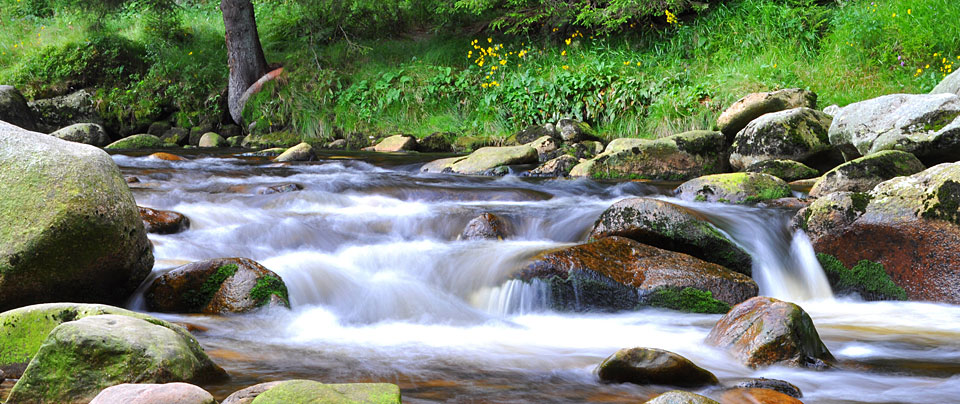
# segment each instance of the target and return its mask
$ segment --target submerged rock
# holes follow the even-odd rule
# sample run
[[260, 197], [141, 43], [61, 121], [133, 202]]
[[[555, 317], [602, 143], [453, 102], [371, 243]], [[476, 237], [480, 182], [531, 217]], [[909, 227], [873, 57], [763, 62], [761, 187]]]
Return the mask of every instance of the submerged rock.
[[123, 383], [165, 383], [178, 381], [195, 383], [222, 380], [227, 374], [209, 359], [197, 341], [184, 328], [156, 319], [146, 320], [129, 316], [107, 314], [87, 317], [63, 323], [52, 330], [10, 393], [8, 403], [36, 403], [87, 404], [104, 388]]
[[711, 373], [678, 354], [660, 349], [648, 348], [633, 348], [620, 350], [604, 360], [598, 367], [596, 371], [601, 381], [617, 383], [630, 383], [644, 385], [648, 384], [693, 387], [718, 384], [718, 379]]
[[97, 395], [89, 404], [218, 404], [210, 393], [195, 385], [176, 382], [178, 383], [154, 384], [121, 384], [106, 388]]
[[685, 391], [673, 390], [661, 394], [645, 402], [645, 404], [720, 404], [715, 401], [706, 397]]
[[168, 146], [161, 139], [155, 136], [147, 134], [137, 134], [119, 140], [104, 147], [106, 149], [151, 149], [162, 148]]
[[401, 404], [401, 396], [399, 387], [393, 384], [379, 383], [325, 384], [309, 380], [285, 380], [260, 384], [235, 392], [225, 399], [222, 404], [304, 404], [308, 403], [351, 404], [355, 403], [374, 404]]
[[728, 136], [733, 137], [752, 121], [766, 114], [790, 109], [803, 107], [816, 109], [817, 95], [804, 89], [793, 88], [770, 92], [749, 94], [737, 101], [721, 114], [717, 122], [718, 129]]
[[746, 172], [763, 173], [777, 177], [787, 182], [791, 182], [804, 179], [816, 178], [820, 174], [817, 170], [801, 163], [791, 160], [765, 160], [750, 165], [743, 170]]
[[781, 179], [770, 175], [758, 173], [731, 173], [704, 176], [686, 182], [680, 185], [675, 192], [679, 198], [688, 201], [735, 203], [752, 203], [788, 197], [792, 195], [789, 185]]
[[507, 237], [512, 233], [510, 224], [505, 220], [499, 216], [489, 213], [485, 213], [469, 221], [461, 236], [462, 239], [471, 240], [479, 240], [483, 239], [502, 240]]
[[706, 343], [726, 350], [744, 365], [754, 368], [777, 364], [790, 366], [820, 369], [826, 368], [834, 359], [820, 338], [809, 315], [795, 304], [767, 297], [755, 297], [737, 305], [720, 319], [707, 337]]
[[797, 108], [766, 114], [752, 121], [742, 130], [737, 133], [733, 143], [730, 158], [730, 166], [737, 170], [741, 170], [753, 164], [766, 160], [782, 159], [808, 162], [827, 152], [831, 151], [832, 147], [829, 143], [828, 132], [832, 119], [824, 113], [810, 108]]
[[299, 184], [293, 183], [286, 183], [282, 184], [279, 184], [260, 187], [255, 192], [260, 195], [266, 195], [279, 193], [283, 193], [294, 192], [302, 190], [303, 186]]
[[244, 258], [223, 258], [192, 263], [174, 269], [156, 278], [146, 291], [145, 298], [149, 310], [162, 312], [185, 313], [202, 313], [215, 314], [248, 312], [264, 306], [280, 306], [289, 307], [289, 300], [286, 286], [279, 276], [252, 260]]
[[154, 153], [148, 156], [148, 157], [166, 161], [185, 161], [186, 159], [180, 156], [175, 155], [170, 153], [162, 152], [157, 152], [159, 153]]
[[847, 162], [829, 171], [818, 180], [810, 192], [810, 196], [819, 197], [834, 192], [844, 191], [849, 192], [867, 192], [880, 183], [895, 177], [911, 175], [922, 171], [926, 168], [915, 156], [909, 153], [893, 150], [887, 150]]
[[594, 225], [589, 237], [594, 240], [610, 236], [621, 236], [656, 247], [688, 254], [700, 259], [717, 264], [749, 276], [751, 274], [752, 260], [748, 253], [728, 239], [709, 223], [705, 219], [701, 214], [681, 206], [657, 199], [647, 198], [630, 198], [619, 201], [603, 212]]
[[51, 136], [64, 140], [73, 142], [86, 144], [98, 147], [104, 147], [110, 144], [110, 139], [103, 127], [97, 124], [87, 123], [78, 123], [58, 130], [52, 133]]
[[6, 122], [23, 129], [32, 131], [37, 130], [35, 117], [25, 98], [19, 90], [14, 87], [7, 85], [0, 85], [0, 121]]
[[724, 172], [727, 165], [727, 156], [724, 152], [726, 140], [720, 132], [700, 131], [693, 131], [654, 140], [616, 140], [610, 143], [604, 152], [593, 159], [574, 168], [571, 172], [571, 176], [587, 176], [599, 179], [642, 179], [680, 181], [703, 175]]
[[188, 218], [182, 214], [172, 211], [159, 210], [138, 206], [139, 213], [143, 221], [145, 229], [148, 233], [165, 234], [172, 234], [181, 232], [189, 228], [190, 222]]
[[316, 156], [310, 144], [304, 142], [290, 148], [285, 151], [274, 159], [274, 161], [281, 162], [304, 161], [310, 161], [314, 160]]
[[126, 299], [149, 274], [153, 265], [152, 247], [147, 237], [133, 197], [117, 166], [108, 154], [92, 146], [64, 141], [47, 135], [31, 132], [0, 122], [0, 310], [52, 301], [97, 302], [119, 303]]

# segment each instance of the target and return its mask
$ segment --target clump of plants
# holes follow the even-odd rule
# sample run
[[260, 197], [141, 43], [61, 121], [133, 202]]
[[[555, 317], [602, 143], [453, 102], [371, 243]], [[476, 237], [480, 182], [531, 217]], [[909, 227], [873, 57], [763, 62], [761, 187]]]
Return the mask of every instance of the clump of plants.
[[907, 295], [905, 290], [894, 283], [888, 274], [884, 271], [884, 266], [880, 263], [867, 260], [861, 260], [852, 268], [847, 268], [835, 257], [828, 254], [818, 253], [817, 257], [835, 293], [840, 294], [859, 294], [863, 299], [872, 301], [879, 300], [907, 300]]

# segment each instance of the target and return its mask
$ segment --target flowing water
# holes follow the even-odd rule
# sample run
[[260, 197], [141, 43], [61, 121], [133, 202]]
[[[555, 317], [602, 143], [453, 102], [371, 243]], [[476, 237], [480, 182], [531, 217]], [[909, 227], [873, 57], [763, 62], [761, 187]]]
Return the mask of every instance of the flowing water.
[[[293, 310], [277, 309], [241, 316], [157, 315], [189, 325], [212, 357], [234, 376], [227, 384], [205, 386], [221, 399], [232, 391], [258, 382], [304, 377], [327, 382], [390, 382], [400, 385], [406, 403], [454, 402], [641, 402], [669, 387], [600, 384], [592, 373], [596, 365], [619, 348], [642, 346], [673, 350], [716, 374], [724, 383], [751, 376], [784, 379], [802, 388], [805, 403], [960, 403], [960, 307], [925, 303], [867, 303], [834, 298], [805, 235], [789, 230], [789, 213], [775, 209], [682, 202], [669, 197], [669, 187], [632, 182], [601, 183], [585, 180], [549, 180], [515, 177], [485, 178], [417, 173], [423, 157], [325, 155], [318, 163], [286, 165], [228, 156], [194, 155], [189, 161], [169, 162], [148, 157], [114, 156], [124, 173], [140, 178], [133, 191], [139, 205], [181, 212], [191, 218], [191, 230], [176, 235], [151, 235], [156, 257], [155, 274], [190, 261], [233, 256], [253, 258], [280, 275], [288, 285]], [[560, 313], [546, 309], [547, 292], [543, 285], [508, 281], [510, 275], [539, 251], [573, 245], [583, 240], [600, 213], [617, 200], [635, 195], [662, 198], [696, 209], [753, 255], [761, 294], [797, 302], [811, 314], [824, 341], [841, 363], [840, 370], [821, 372], [781, 367], [750, 370], [702, 342], [720, 315], [698, 315], [655, 309], [615, 314]], [[514, 236], [502, 241], [462, 241], [457, 238], [467, 222], [485, 211], [501, 215], [514, 223]], [[284, 182], [303, 185], [302, 191], [261, 195], [257, 190]], [[140, 297], [132, 299], [130, 308], [144, 310]]]

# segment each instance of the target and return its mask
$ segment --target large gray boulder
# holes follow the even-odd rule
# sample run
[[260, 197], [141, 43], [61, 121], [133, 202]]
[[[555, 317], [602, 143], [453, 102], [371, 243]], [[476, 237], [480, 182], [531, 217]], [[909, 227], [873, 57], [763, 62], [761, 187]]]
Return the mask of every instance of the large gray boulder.
[[794, 88], [770, 92], [749, 94], [734, 103], [719, 116], [717, 123], [718, 129], [726, 135], [732, 137], [754, 120], [768, 113], [803, 107], [816, 109], [817, 94], [802, 89]]
[[407, 135], [395, 135], [386, 138], [370, 148], [370, 151], [383, 152], [399, 152], [416, 151], [418, 147], [418, 143], [415, 137]]
[[103, 125], [104, 121], [98, 112], [92, 95], [84, 89], [67, 95], [38, 100], [28, 103], [37, 119], [37, 127], [39, 131], [49, 133], [76, 123], [94, 123]]
[[886, 150], [899, 150], [912, 153], [927, 165], [958, 160], [960, 153], [960, 97], [955, 94], [893, 94], [848, 105], [840, 110], [835, 117], [829, 131], [830, 142], [840, 150], [848, 160]]
[[464, 158], [457, 160], [450, 165], [450, 170], [454, 173], [472, 175], [476, 175], [488, 173], [494, 169], [511, 165], [528, 164], [533, 164], [539, 162], [539, 156], [535, 148], [525, 145], [520, 146], [498, 147], [485, 147], [481, 148]]
[[92, 146], [69, 142], [0, 122], [0, 311], [36, 303], [61, 301], [118, 303], [124, 301], [149, 274], [153, 265], [153, 253], [133, 197], [118, 168], [109, 155]]
[[867, 192], [881, 182], [900, 176], [906, 176], [918, 173], [925, 169], [924, 165], [912, 154], [895, 150], [886, 150], [850, 161], [834, 168], [822, 176], [816, 183], [810, 192], [811, 197], [819, 197], [834, 192], [846, 191], [851, 192]]
[[616, 140], [610, 143], [604, 152], [593, 159], [578, 165], [571, 170], [570, 176], [585, 176], [600, 179], [645, 179], [679, 181], [704, 175], [725, 172], [728, 157], [725, 153], [726, 141], [722, 133], [707, 131], [692, 131], [654, 140]]
[[90, 145], [98, 147], [104, 147], [111, 143], [110, 139], [105, 130], [101, 125], [90, 123], [78, 123], [55, 131], [50, 135], [63, 140]]
[[742, 170], [755, 163], [767, 160], [782, 159], [807, 162], [832, 149], [828, 137], [828, 131], [832, 120], [829, 115], [813, 109], [802, 107], [764, 115], [752, 121], [742, 130], [736, 134], [730, 157], [731, 168]]
[[951, 94], [960, 95], [960, 68], [943, 79], [929, 94]]
[[4, 121], [27, 130], [36, 130], [36, 124], [33, 112], [29, 107], [25, 97], [16, 88], [6, 85], [0, 85], [0, 121]]

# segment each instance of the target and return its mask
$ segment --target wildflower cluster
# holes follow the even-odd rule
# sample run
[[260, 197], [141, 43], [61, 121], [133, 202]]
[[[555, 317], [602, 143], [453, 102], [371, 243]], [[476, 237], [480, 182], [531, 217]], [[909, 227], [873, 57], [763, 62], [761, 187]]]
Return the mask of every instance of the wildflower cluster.
[[[945, 54], [937, 52], [932, 54], [932, 58], [940, 60], [935, 61], [934, 64], [935, 66], [939, 61], [939, 71], [943, 77], [953, 72], [953, 65], [955, 61], [960, 61], [960, 55], [957, 55], [955, 59], [951, 59]], [[920, 76], [926, 70], [931, 69], [931, 65], [928, 63], [921, 68], [917, 68], [914, 77]]]
[[[474, 39], [470, 44], [473, 50], [468, 51], [467, 58], [472, 59], [473, 63], [485, 73], [484, 80], [480, 85], [482, 88], [499, 87], [500, 83], [493, 79], [497, 74], [499, 69], [504, 68], [511, 62], [511, 58], [516, 58], [516, 67], [522, 67], [522, 62], [529, 54], [530, 50], [525, 48], [525, 44], [521, 44], [521, 50], [507, 51], [502, 43], [493, 44], [493, 38], [487, 38], [487, 46], [481, 46], [480, 40]], [[484, 65], [487, 64], [489, 59], [489, 69], [484, 69]]]
[[671, 25], [678, 24], [678, 20], [675, 14], [672, 13], [668, 10], [664, 10], [664, 11], [666, 18], [667, 23]]

